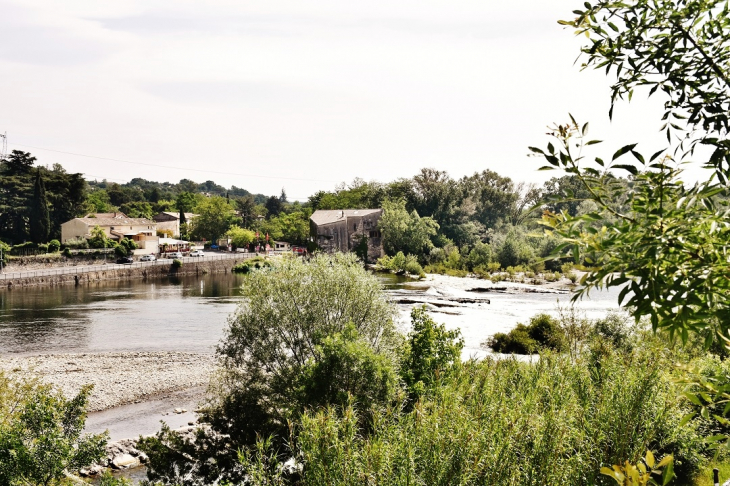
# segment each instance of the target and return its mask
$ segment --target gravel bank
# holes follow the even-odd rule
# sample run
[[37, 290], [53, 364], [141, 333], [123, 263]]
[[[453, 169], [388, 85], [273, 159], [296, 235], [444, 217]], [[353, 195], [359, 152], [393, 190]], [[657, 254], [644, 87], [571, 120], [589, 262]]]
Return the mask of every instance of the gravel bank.
[[162, 393], [199, 386], [207, 384], [214, 367], [214, 357], [210, 355], [176, 352], [133, 352], [129, 353], [100, 353], [43, 355], [15, 357], [0, 357], [0, 368], [9, 372], [22, 374], [33, 373], [46, 382], [60, 388], [68, 397], [74, 396], [84, 384], [93, 384], [94, 388], [90, 397], [88, 411], [98, 411], [126, 404], [149, 400]]

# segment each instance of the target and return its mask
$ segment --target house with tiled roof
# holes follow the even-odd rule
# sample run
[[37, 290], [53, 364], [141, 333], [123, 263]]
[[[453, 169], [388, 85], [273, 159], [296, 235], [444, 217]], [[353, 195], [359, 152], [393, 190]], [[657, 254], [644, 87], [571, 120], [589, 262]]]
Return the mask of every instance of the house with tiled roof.
[[[180, 233], [180, 216], [179, 212], [161, 212], [153, 217], [153, 218], [157, 225], [157, 230], [162, 231], [169, 231], [174, 237], [179, 237]], [[197, 214], [185, 212], [185, 217], [186, 221], [191, 227], [193, 221]]]
[[368, 255], [368, 260], [374, 260], [383, 256], [382, 237], [378, 225], [383, 209], [351, 209], [347, 210], [316, 210], [310, 218], [310, 233], [315, 243], [324, 251], [329, 253], [354, 251], [359, 244], [365, 239], [367, 243]]
[[158, 253], [158, 238], [156, 234], [157, 222], [144, 218], [130, 218], [122, 213], [98, 213], [81, 218], [75, 218], [61, 225], [61, 242], [65, 243], [70, 239], [90, 238], [92, 229], [98, 226], [102, 229], [108, 238], [119, 241], [125, 237], [135, 241], [139, 247], [139, 250], [135, 250], [135, 254]]

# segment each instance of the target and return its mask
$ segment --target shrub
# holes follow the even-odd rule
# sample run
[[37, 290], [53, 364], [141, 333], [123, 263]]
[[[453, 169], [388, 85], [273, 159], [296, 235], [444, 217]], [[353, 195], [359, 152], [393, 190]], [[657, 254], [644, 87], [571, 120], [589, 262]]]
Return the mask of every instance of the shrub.
[[88, 249], [89, 245], [88, 241], [84, 238], [72, 238], [67, 240], [64, 244], [65, 248], [78, 249]]
[[[211, 425], [210, 433], [201, 429], [193, 441], [181, 441], [164, 431], [141, 446], [150, 457], [149, 479], [162, 479], [172, 483], [181, 470], [200, 480], [199, 485], [226, 481], [243, 482], [246, 474], [237, 465], [237, 450], [253, 446], [258, 437], [275, 437], [273, 447], [280, 448], [289, 435], [289, 425], [308, 404], [302, 402], [302, 396], [313, 396], [303, 392], [301, 378], [309, 373], [322, 377], [327, 375], [347, 379], [352, 376], [319, 364], [329, 355], [327, 349], [347, 348], [345, 367], [367, 362], [374, 374], [383, 367], [369, 359], [370, 351], [360, 348], [365, 342], [373, 352], [391, 360], [402, 341], [395, 327], [396, 310], [384, 294], [377, 278], [366, 271], [354, 254], [318, 255], [307, 261], [299, 258], [277, 259], [269, 271], [251, 272], [242, 284], [242, 303], [230, 319], [223, 339], [217, 349], [221, 369], [210, 389], [209, 400], [201, 418]], [[341, 399], [341, 391], [350, 389], [360, 393], [371, 393], [360, 380], [357, 385], [333, 383], [329, 392], [315, 396]], [[354, 325], [358, 344], [351, 349], [344, 335], [349, 325]], [[331, 365], [340, 358], [330, 356], [327, 360]], [[322, 390], [312, 385], [309, 390]], [[318, 398], [317, 405], [325, 404]]]
[[72, 257], [71, 249], [68, 247], [63, 250], [63, 255], [68, 258]]
[[6, 485], [35, 484], [57, 484], [67, 470], [74, 470], [100, 460], [105, 454], [106, 434], [96, 435], [82, 435], [86, 417], [85, 408], [92, 386], [84, 386], [77, 396], [69, 400], [59, 391], [55, 391], [49, 386], [26, 380], [16, 380], [0, 372], [0, 484]]
[[262, 268], [266, 268], [271, 266], [271, 262], [264, 257], [259, 256], [246, 260], [237, 264], [232, 267], [232, 273], [248, 273], [254, 269]]
[[58, 252], [60, 250], [60, 246], [61, 246], [59, 241], [55, 239], [52, 239], [48, 244], [48, 251], [52, 253]]
[[[280, 484], [348, 486], [352, 484], [385, 484], [395, 486], [414, 484], [441, 485], [460, 484], [537, 486], [550, 485], [592, 486], [609, 484], [610, 479], [600, 474], [600, 466], [639, 460], [649, 448], [660, 458], [672, 453], [680, 485], [698, 465], [701, 440], [692, 425], [680, 422], [686, 410], [675, 397], [682, 387], [663, 371], [672, 366], [650, 350], [630, 355], [608, 354], [597, 364], [585, 359], [546, 354], [531, 364], [510, 359], [474, 361], [456, 365], [434, 393], [423, 396], [415, 407], [405, 410], [398, 406], [376, 412], [366, 428], [353, 406], [342, 412], [331, 410], [312, 410], [304, 414], [283, 457], [295, 457], [304, 468], [293, 478], [280, 477]], [[263, 476], [269, 480], [283, 468], [263, 461], [277, 459], [262, 446], [256, 455], [244, 458], [242, 469], [272, 472]], [[258, 484], [273, 484], [261, 479]]]
[[424, 270], [418, 262], [416, 257], [409, 254], [404, 256], [403, 252], [398, 252], [395, 256], [391, 257], [386, 255], [377, 260], [377, 264], [381, 267], [397, 273], [406, 273], [423, 278], [425, 275]]
[[447, 376], [454, 364], [460, 362], [464, 342], [458, 330], [446, 330], [445, 325], [435, 323], [432, 318], [427, 315], [425, 306], [413, 308], [411, 312], [411, 321], [413, 329], [403, 352], [401, 375], [410, 397], [414, 399], [418, 397], [428, 390], [433, 388], [436, 383]]
[[566, 349], [566, 335], [558, 320], [547, 314], [542, 313], [531, 318], [529, 325], [519, 324], [508, 333], [498, 333], [488, 339], [485, 344], [495, 352], [507, 354], [532, 354], [545, 349], [549, 349], [557, 351], [562, 351]]
[[46, 244], [41, 243], [37, 245], [37, 247], [39, 251], [39, 253], [48, 253], [49, 249], [48, 245]]
[[493, 253], [490, 245], [479, 242], [472, 249], [469, 253], [466, 262], [468, 269], [473, 271], [475, 269], [492, 263], [493, 259]]
[[174, 259], [171, 265], [173, 269], [178, 269], [182, 267], [183, 265], [183, 261], [179, 259]]
[[368, 342], [363, 339], [352, 324], [348, 324], [342, 332], [327, 337], [316, 348], [316, 353], [320, 356], [316, 360], [311, 358], [305, 366], [299, 379], [299, 402], [307, 407], [315, 407], [333, 405], [344, 407], [352, 402], [364, 414], [368, 413], [373, 406], [382, 406], [390, 403], [395, 396], [398, 382], [395, 363], [393, 357], [376, 352]]

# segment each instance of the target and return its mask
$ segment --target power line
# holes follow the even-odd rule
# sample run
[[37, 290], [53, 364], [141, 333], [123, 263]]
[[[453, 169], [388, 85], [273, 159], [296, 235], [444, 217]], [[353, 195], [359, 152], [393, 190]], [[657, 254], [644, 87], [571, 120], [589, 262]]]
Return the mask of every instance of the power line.
[[188, 171], [226, 175], [233, 175], [247, 177], [277, 179], [315, 182], [326, 182], [335, 183], [339, 181], [317, 179], [295, 178], [291, 177], [271, 176], [238, 173], [218, 171], [203, 169], [196, 169], [164, 165], [138, 162], [119, 159], [89, 155], [58, 150], [11, 142], [9, 144], [18, 146], [58, 153], [88, 158], [132, 164], [137, 165]]

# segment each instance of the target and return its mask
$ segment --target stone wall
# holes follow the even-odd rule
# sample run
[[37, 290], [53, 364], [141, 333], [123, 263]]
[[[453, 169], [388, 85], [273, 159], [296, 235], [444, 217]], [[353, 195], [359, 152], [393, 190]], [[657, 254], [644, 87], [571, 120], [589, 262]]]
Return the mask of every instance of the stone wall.
[[82, 273], [23, 278], [11, 280], [0, 280], [0, 289], [8, 289], [37, 286], [76, 285], [105, 280], [142, 279], [172, 276], [179, 276], [222, 273], [227, 273], [238, 263], [243, 262], [245, 257], [221, 260], [185, 262], [182, 267], [176, 269], [169, 265], [159, 265], [140, 267], [133, 267], [111, 264], [103, 270]]

